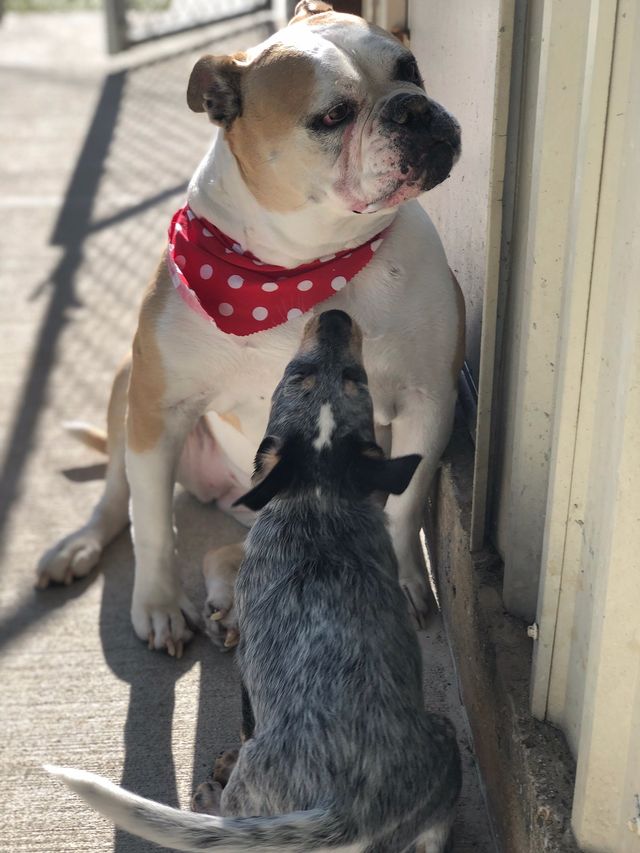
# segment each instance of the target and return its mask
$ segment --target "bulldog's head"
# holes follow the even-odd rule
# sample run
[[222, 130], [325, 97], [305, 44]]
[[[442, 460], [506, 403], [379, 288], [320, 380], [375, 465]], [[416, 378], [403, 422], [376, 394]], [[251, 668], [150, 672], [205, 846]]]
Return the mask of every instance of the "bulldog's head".
[[212, 122], [222, 127], [246, 183], [258, 202], [268, 210], [287, 212], [318, 202], [332, 202], [345, 211], [368, 213], [390, 208], [445, 181], [460, 152], [460, 129], [456, 120], [426, 93], [414, 56], [387, 32], [357, 17], [334, 12], [327, 3], [301, 0], [289, 25], [256, 48], [229, 56], [204, 56], [193, 68], [186, 97], [192, 111], [207, 112]]

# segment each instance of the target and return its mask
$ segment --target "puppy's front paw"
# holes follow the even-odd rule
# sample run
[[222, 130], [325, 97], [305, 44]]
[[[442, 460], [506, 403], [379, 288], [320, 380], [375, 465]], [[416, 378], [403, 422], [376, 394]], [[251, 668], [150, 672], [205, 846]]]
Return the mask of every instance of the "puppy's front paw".
[[185, 594], [180, 594], [176, 601], [164, 603], [157, 600], [146, 602], [134, 593], [131, 614], [134, 630], [140, 639], [147, 642], [149, 649], [166, 650], [171, 657], [182, 658], [184, 647], [193, 637], [193, 629], [198, 623], [197, 612]]
[[203, 614], [206, 633], [219, 648], [228, 651], [239, 643], [238, 623], [234, 606], [234, 585], [238, 569], [244, 553], [242, 543], [208, 551], [203, 562], [203, 572], [207, 594]]
[[99, 534], [89, 528], [82, 528], [61, 540], [43, 554], [38, 563], [37, 570], [36, 588], [41, 589], [48, 587], [51, 582], [69, 585], [74, 579], [86, 576], [98, 562], [102, 552], [102, 543]]
[[211, 774], [211, 778], [214, 782], [219, 783], [222, 788], [226, 786], [233, 770], [237, 762], [239, 754], [239, 748], [223, 750], [217, 757]]
[[212, 781], [206, 781], [198, 786], [192, 798], [191, 805], [192, 811], [202, 813], [216, 815], [220, 814], [220, 802], [222, 791], [222, 787], [218, 782]]

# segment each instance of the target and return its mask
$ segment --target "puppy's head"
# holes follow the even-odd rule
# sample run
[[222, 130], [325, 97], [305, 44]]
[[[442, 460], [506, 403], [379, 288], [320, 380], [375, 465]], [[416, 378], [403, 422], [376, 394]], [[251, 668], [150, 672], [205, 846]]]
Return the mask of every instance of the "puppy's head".
[[395, 37], [355, 16], [335, 13], [327, 3], [301, 0], [290, 25], [251, 50], [228, 56], [205, 56], [194, 66], [186, 96], [192, 110], [208, 113], [211, 120], [222, 127], [247, 185], [263, 208], [283, 212], [327, 202], [343, 212], [370, 213], [394, 207], [445, 180], [460, 153], [460, 130], [457, 121], [427, 94], [414, 57]]
[[378, 491], [399, 494], [407, 487], [420, 460], [416, 454], [388, 461], [375, 441], [372, 404], [362, 359], [362, 335], [360, 329], [344, 311], [331, 310], [314, 317], [306, 324], [299, 350], [289, 364], [273, 395], [267, 434], [257, 452], [253, 489], [238, 501], [253, 509], [259, 509], [275, 496], [287, 494], [294, 497], [302, 491], [345, 496], [356, 499]]

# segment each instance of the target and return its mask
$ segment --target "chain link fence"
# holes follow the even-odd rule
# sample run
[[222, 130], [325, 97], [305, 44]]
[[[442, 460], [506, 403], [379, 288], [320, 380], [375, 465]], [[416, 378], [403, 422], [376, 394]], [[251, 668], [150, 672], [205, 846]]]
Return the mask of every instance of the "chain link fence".
[[108, 49], [110, 53], [116, 53], [134, 44], [212, 23], [220, 22], [258, 11], [271, 9], [273, 3], [268, 0], [104, 0], [107, 23]]
[[0, 0], [0, 21], [4, 12], [39, 12], [56, 13], [104, 10], [107, 30], [107, 45], [109, 53], [117, 53], [137, 43], [215, 23], [222, 22], [252, 13], [277, 9], [280, 14], [284, 16], [286, 0]]

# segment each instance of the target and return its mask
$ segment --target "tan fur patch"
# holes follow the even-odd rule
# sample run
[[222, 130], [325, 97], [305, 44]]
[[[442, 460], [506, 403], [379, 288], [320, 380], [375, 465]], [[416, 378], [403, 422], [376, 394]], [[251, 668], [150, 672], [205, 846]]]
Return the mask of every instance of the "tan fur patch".
[[384, 458], [384, 453], [380, 447], [372, 447], [367, 447], [362, 451], [362, 455], [369, 458], [374, 459], [380, 459]]
[[307, 322], [304, 328], [298, 352], [303, 353], [310, 351], [316, 344], [316, 335], [319, 324], [319, 315], [316, 315]]
[[333, 11], [333, 6], [320, 0], [307, 0], [307, 2], [302, 2], [298, 3], [295, 8], [295, 14], [289, 23], [291, 23], [303, 20], [311, 16]]
[[138, 327], [133, 341], [131, 370], [128, 393], [127, 440], [129, 447], [135, 452], [143, 452], [153, 448], [161, 436], [164, 428], [163, 405], [166, 383], [161, 354], [156, 337], [156, 327], [158, 319], [164, 309], [172, 286], [164, 255], [160, 265], [145, 294], [140, 312]]
[[112, 456], [116, 447], [122, 446], [125, 427], [127, 406], [127, 393], [130, 380], [131, 368], [131, 356], [128, 356], [117, 370], [112, 386], [107, 413], [107, 454]]
[[466, 323], [466, 307], [463, 293], [455, 275], [450, 269], [451, 276], [453, 280], [458, 318], [457, 335], [456, 347], [454, 357], [452, 364], [452, 373], [455, 389], [457, 386], [460, 372], [463, 366], [465, 355]]
[[264, 480], [280, 461], [280, 455], [277, 447], [270, 447], [269, 449], [260, 454], [260, 470], [256, 472], [252, 478], [252, 484], [256, 485]]
[[208, 55], [204, 56], [195, 64], [189, 79], [187, 89], [187, 101], [189, 108], [195, 112], [205, 112], [205, 101], [209, 92], [217, 83], [219, 87], [224, 86], [228, 91], [240, 86], [240, 77], [242, 70], [237, 63], [243, 63], [246, 59], [246, 55], [242, 50], [229, 56], [218, 56]]
[[295, 23], [304, 23], [310, 26], [334, 24], [347, 25], [349, 24], [372, 28], [376, 25], [370, 24], [361, 17], [347, 13], [336, 12], [333, 10], [293, 19]]
[[219, 415], [220, 419], [226, 422], [238, 431], [243, 433], [241, 421], [238, 416], [230, 411]]
[[[298, 352], [303, 353], [307, 352], [314, 348], [317, 342], [316, 337], [321, 315], [316, 315], [307, 322], [304, 328]], [[349, 348], [351, 353], [357, 362], [362, 365], [363, 361], [362, 347], [363, 341], [362, 331], [356, 322], [352, 318], [351, 337], [350, 335]]]
[[349, 346], [350, 352], [359, 364], [363, 365], [363, 355], [362, 351], [363, 337], [362, 332], [358, 324], [353, 319], [352, 321], [351, 336]]
[[212, 773], [213, 780], [217, 782], [224, 788], [228, 782], [232, 771], [238, 761], [239, 749], [233, 749], [227, 750], [220, 754], [216, 759]]
[[205, 580], [209, 579], [218, 578], [231, 586], [235, 583], [235, 579], [241, 562], [244, 556], [244, 543], [234, 543], [234, 544], [221, 547], [216, 549], [212, 549], [207, 552], [203, 560], [203, 573]]
[[[267, 209], [282, 212], [299, 208], [306, 200], [300, 184], [295, 178], [298, 163], [305, 153], [299, 149], [294, 131], [307, 112], [311, 98], [315, 76], [314, 63], [310, 57], [283, 45], [274, 45], [247, 68], [242, 85], [242, 112], [227, 133], [227, 139], [247, 185], [260, 204]], [[282, 180], [282, 163], [286, 159], [289, 178], [285, 186]], [[310, 165], [306, 163], [302, 166], [306, 171]]]

